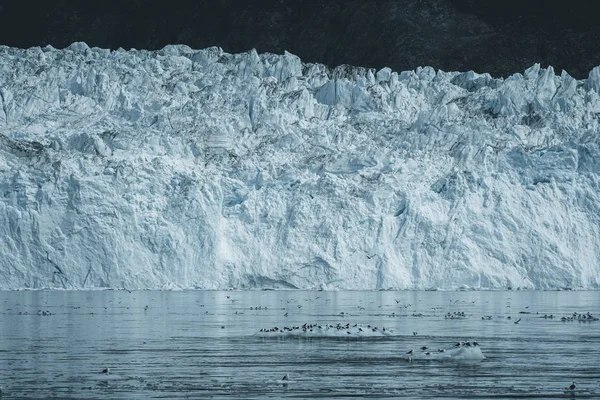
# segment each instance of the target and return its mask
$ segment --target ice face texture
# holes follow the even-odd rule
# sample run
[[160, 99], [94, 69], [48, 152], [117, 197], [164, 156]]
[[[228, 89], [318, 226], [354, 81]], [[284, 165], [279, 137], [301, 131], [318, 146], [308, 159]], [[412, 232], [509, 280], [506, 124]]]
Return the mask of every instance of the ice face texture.
[[91, 49], [82, 42], [64, 48], [0, 49], [0, 289], [35, 288], [295, 288], [318, 289], [459, 288], [600, 288], [600, 146], [600, 68], [591, 71], [588, 80], [579, 81], [536, 65], [503, 81], [484, 74], [435, 71], [429, 67], [401, 73], [344, 66], [332, 70], [317, 64], [304, 64], [293, 54], [227, 54], [217, 47], [197, 51], [184, 46], [169, 46], [157, 52]]

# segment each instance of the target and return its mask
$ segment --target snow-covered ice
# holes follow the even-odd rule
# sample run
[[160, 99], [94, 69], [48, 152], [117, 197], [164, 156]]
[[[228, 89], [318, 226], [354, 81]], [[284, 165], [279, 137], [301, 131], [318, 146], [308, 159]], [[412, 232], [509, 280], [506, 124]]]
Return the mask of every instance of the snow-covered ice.
[[443, 72], [427, 67], [401, 73], [346, 66], [330, 69], [320, 64], [306, 64], [293, 54], [228, 54], [217, 48], [193, 50], [185, 46], [168, 46], [159, 51], [110, 51], [76, 43], [65, 50], [0, 48], [0, 289], [37, 288], [298, 288], [317, 289], [600, 288], [600, 153], [599, 148], [600, 66], [583, 82], [538, 65], [504, 80], [486, 74]]
[[441, 349], [418, 352], [413, 352], [413, 354], [406, 357], [408, 361], [446, 361], [450, 360], [455, 361], [481, 361], [485, 358], [479, 345], [473, 345], [469, 342], [467, 347], [465, 344], [461, 343], [461, 345], [448, 349]]

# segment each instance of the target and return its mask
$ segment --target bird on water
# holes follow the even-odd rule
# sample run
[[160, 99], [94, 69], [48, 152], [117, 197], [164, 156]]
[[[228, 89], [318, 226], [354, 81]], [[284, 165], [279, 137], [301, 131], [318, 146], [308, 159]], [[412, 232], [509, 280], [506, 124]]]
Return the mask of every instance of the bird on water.
[[574, 389], [575, 391], [576, 385], [574, 381], [573, 382], [569, 387], [569, 390], [573, 391]]
[[108, 368], [103, 369], [101, 373], [105, 374], [109, 374], [110, 372], [110, 368], [106, 367]]

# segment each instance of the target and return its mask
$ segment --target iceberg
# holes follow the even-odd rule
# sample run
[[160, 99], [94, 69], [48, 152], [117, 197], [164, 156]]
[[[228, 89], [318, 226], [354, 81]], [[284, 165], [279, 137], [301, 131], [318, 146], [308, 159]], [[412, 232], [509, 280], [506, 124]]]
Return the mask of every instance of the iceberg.
[[442, 349], [418, 352], [419, 353], [413, 352], [405, 358], [410, 362], [417, 361], [481, 361], [486, 358], [483, 354], [480, 347], [475, 341], [474, 345], [470, 342], [459, 342], [455, 347], [448, 349]]
[[227, 53], [217, 47], [195, 50], [179, 44], [156, 51], [91, 48], [80, 42], [65, 48], [0, 48], [0, 289], [256, 289], [499, 289], [598, 289], [600, 285], [600, 95], [600, 68], [593, 69], [585, 81], [537, 65], [502, 80], [473, 72], [443, 72], [427, 66], [404, 72], [304, 63], [292, 54]]

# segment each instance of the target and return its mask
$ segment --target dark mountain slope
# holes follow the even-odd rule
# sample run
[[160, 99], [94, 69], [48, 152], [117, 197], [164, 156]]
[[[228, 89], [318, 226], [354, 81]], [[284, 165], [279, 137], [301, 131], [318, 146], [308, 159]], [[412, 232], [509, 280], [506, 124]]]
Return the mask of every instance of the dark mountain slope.
[[377, 68], [389, 66], [396, 70], [413, 69], [420, 65], [428, 65], [445, 70], [471, 70], [505, 76], [521, 71], [536, 62], [553, 65], [557, 71], [564, 69], [578, 78], [586, 77], [590, 69], [600, 63], [600, 25], [595, 22], [594, 1], [580, 1], [564, 3], [558, 7], [553, 2], [539, 1], [413, 0], [231, 0], [167, 1], [143, 0], [107, 1], [49, 0], [45, 1], [5, 1], [0, 4], [0, 43], [20, 47], [51, 44], [55, 47], [64, 47], [75, 41], [86, 41], [90, 46], [157, 49], [167, 44], [184, 43], [196, 49], [216, 45], [230, 52], [244, 51], [254, 47], [259, 51], [281, 53], [284, 49], [298, 55], [305, 61], [320, 62], [333, 66], [345, 63]]

